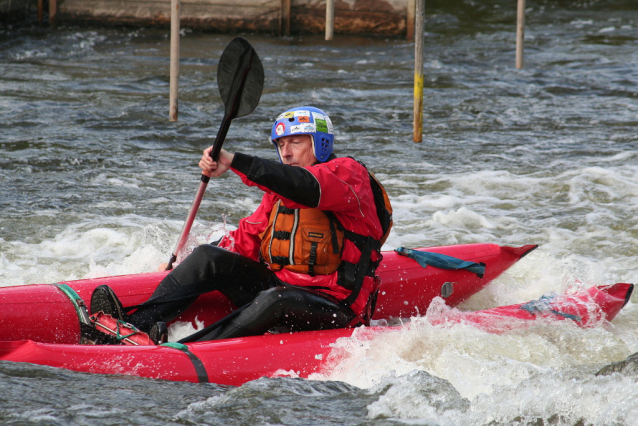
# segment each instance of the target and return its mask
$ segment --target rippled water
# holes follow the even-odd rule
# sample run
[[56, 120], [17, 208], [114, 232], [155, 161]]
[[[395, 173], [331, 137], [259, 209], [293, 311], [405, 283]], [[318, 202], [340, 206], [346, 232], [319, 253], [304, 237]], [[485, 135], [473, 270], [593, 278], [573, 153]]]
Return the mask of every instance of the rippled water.
[[[424, 142], [411, 143], [412, 113], [413, 44], [401, 40], [337, 36], [331, 43], [318, 36], [269, 37], [245, 34], [260, 54], [266, 73], [265, 92], [255, 113], [233, 122], [225, 148], [275, 159], [268, 137], [271, 120], [288, 107], [309, 103], [327, 110], [335, 125], [338, 155], [355, 155], [373, 169], [389, 191], [395, 210], [395, 226], [385, 248], [488, 242], [506, 245], [540, 244], [540, 248], [462, 306], [469, 310], [527, 301], [572, 286], [636, 281], [638, 245], [638, 11], [631, 1], [527, 1], [526, 69], [514, 69], [515, 1], [429, 2], [426, 26]], [[218, 56], [233, 36], [182, 31], [179, 122], [168, 122], [168, 32], [160, 29], [110, 28], [1, 24], [0, 37], [0, 286], [150, 271], [167, 260], [198, 185], [198, 157], [216, 134], [223, 113], [215, 78]], [[638, 351], [636, 295], [610, 326], [584, 330], [567, 323], [543, 323], [525, 331], [490, 335], [468, 326], [436, 327], [417, 319], [410, 330], [364, 342], [340, 342], [350, 354], [331, 374], [309, 380], [288, 378], [262, 379], [237, 388], [90, 375], [28, 365], [0, 363], [0, 421], [4, 424], [146, 424], [390, 424], [565, 424], [638, 425], [636, 377], [593, 375], [602, 366]], [[261, 194], [230, 175], [211, 182], [198, 217], [197, 242], [233, 226], [256, 207]]]

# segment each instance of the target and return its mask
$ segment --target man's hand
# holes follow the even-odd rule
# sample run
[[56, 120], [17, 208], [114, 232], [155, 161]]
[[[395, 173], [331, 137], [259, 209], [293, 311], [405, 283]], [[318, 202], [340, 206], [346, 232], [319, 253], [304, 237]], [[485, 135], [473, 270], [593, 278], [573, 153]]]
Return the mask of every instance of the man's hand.
[[217, 162], [213, 161], [210, 155], [212, 148], [212, 146], [203, 151], [203, 156], [199, 163], [199, 167], [203, 170], [202, 173], [209, 177], [218, 177], [227, 171], [232, 163], [234, 155], [223, 149], [220, 150], [219, 157]]

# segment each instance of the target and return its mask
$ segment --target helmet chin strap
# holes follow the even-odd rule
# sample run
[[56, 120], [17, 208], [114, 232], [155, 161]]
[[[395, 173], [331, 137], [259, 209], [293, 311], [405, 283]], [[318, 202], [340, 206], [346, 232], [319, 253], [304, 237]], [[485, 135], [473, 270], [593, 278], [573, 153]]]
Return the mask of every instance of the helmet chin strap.
[[314, 156], [315, 156], [315, 160], [318, 160], [317, 156], [317, 152], [315, 148], [315, 140], [313, 135], [307, 135], [310, 136], [312, 144], [312, 148]]
[[275, 139], [274, 141], [280, 161], [280, 163], [284, 164], [283, 163], [283, 160], [281, 154], [280, 148], [278, 143], [278, 139]]

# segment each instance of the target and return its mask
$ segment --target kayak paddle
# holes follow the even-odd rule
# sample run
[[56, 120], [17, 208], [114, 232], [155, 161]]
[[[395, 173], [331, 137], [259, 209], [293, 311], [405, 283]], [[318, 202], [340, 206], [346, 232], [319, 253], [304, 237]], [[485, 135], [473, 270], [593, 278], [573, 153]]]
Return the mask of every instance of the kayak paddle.
[[[225, 107], [224, 115], [211, 152], [211, 156], [216, 162], [232, 120], [236, 118], [245, 116], [253, 112], [260, 100], [264, 81], [264, 71], [260, 60], [256, 52], [247, 40], [241, 37], [237, 37], [230, 42], [221, 55], [217, 71], [218, 88]], [[177, 254], [185, 244], [210, 178], [202, 173], [200, 184], [194, 200], [176, 245], [167, 266], [166, 270], [170, 270], [177, 258]]]

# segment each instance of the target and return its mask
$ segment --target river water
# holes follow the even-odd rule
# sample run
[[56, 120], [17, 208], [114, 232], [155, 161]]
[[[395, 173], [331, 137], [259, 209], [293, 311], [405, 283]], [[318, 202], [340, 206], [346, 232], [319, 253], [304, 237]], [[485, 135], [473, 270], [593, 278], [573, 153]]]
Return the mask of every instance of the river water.
[[[539, 248], [462, 306], [472, 310], [523, 302], [576, 286], [636, 281], [638, 271], [638, 11], [633, 0], [527, 1], [526, 68], [514, 68], [515, 1], [428, 2], [426, 19], [424, 142], [411, 142], [414, 44], [398, 39], [343, 37], [327, 42], [320, 36], [272, 37], [246, 34], [264, 62], [266, 81], [261, 103], [251, 116], [233, 121], [225, 148], [275, 159], [268, 137], [272, 119], [289, 107], [311, 104], [327, 110], [335, 124], [338, 155], [353, 155], [367, 164], [386, 186], [395, 209], [393, 231], [384, 249], [483, 242], [505, 245], [539, 244]], [[168, 31], [159, 29], [60, 26], [52, 29], [29, 23], [0, 27], [0, 287], [150, 271], [168, 259], [197, 187], [199, 154], [215, 137], [223, 109], [215, 80], [217, 59], [232, 36], [182, 30], [179, 122], [168, 122]], [[236, 388], [83, 374], [44, 367], [0, 362], [0, 423], [11, 425], [511, 425], [638, 425], [638, 384], [634, 375], [594, 376], [598, 368], [638, 351], [637, 295], [611, 324], [584, 330], [566, 322], [540, 324], [528, 330], [493, 335], [462, 325], [438, 328], [419, 318], [409, 330], [347, 347], [351, 354], [329, 375], [306, 380], [291, 378], [261, 379]], [[244, 187], [235, 175], [211, 181], [194, 229], [193, 242], [203, 242], [223, 233], [258, 205], [260, 191]]]

